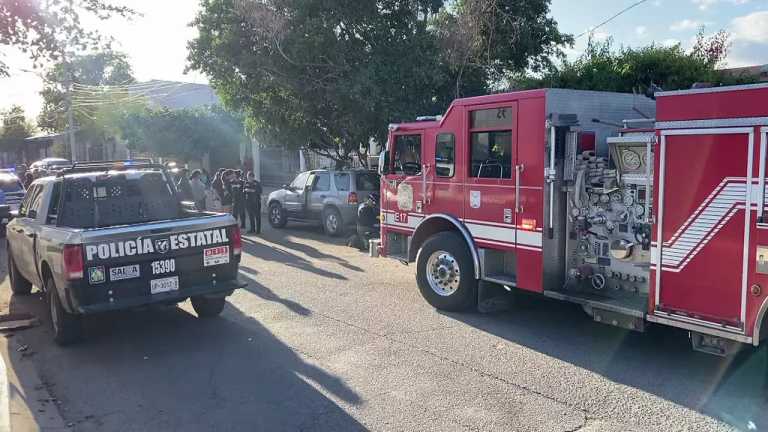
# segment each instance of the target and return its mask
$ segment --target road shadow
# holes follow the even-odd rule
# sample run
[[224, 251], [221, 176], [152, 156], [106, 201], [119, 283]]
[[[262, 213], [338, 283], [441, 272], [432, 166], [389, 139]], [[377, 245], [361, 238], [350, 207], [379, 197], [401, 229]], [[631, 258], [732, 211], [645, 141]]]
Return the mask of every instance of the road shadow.
[[52, 344], [45, 304], [40, 296], [12, 297], [10, 311], [32, 313], [42, 318], [43, 326], [23, 332], [24, 343], [30, 346], [31, 358], [55, 398], [62, 401], [62, 415], [80, 431], [113, 430], [136, 431], [160, 430], [208, 431], [251, 430], [277, 431], [314, 430], [366, 430], [338, 404], [358, 405], [363, 403], [359, 395], [341, 379], [299, 355], [258, 322], [228, 303], [221, 318], [201, 319], [177, 307], [115, 313], [90, 317], [87, 323], [87, 339], [78, 345], [62, 348]]
[[264, 300], [280, 304], [295, 313], [302, 316], [309, 316], [313, 313], [311, 310], [292, 300], [281, 297], [268, 288], [258, 282], [255, 277], [259, 273], [255, 270], [244, 266], [239, 269], [241, 281], [247, 282], [245, 289]]
[[[292, 241], [289, 236], [298, 232], [300, 235], [316, 241], [338, 245], [346, 245], [346, 236], [334, 237], [329, 237], [323, 234], [318, 235], [310, 230], [305, 226], [300, 225], [295, 228], [278, 230], [270, 228], [263, 231], [263, 235], [258, 238], [262, 242], [269, 243], [298, 252], [302, 253], [310, 258], [331, 261], [349, 270], [357, 272], [363, 272], [363, 269], [352, 264], [343, 258], [323, 252], [315, 247], [303, 243]], [[243, 237], [244, 242], [258, 244], [259, 242], [254, 237]]]
[[516, 294], [511, 311], [485, 315], [476, 313], [464, 314], [448, 313], [444, 314], [478, 329], [517, 344], [604, 376], [612, 381], [636, 388], [718, 419], [742, 430], [768, 430], [768, 348], [754, 349], [748, 345], [737, 355], [727, 358], [722, 358], [692, 351], [687, 332], [666, 326], [650, 326], [645, 333], [633, 332], [594, 322], [576, 305], [527, 294]]
[[346, 276], [316, 267], [312, 262], [283, 248], [279, 243], [264, 243], [244, 237], [243, 246], [243, 251], [246, 253], [267, 261], [273, 261], [301, 270], [316, 274], [316, 275], [332, 279], [341, 280], [347, 280]]

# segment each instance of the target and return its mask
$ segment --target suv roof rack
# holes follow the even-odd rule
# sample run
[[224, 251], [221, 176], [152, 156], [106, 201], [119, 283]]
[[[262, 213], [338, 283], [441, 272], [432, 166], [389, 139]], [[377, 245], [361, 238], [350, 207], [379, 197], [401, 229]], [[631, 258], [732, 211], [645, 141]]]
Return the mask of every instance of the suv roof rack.
[[149, 158], [136, 158], [138, 159], [122, 160], [96, 161], [74, 162], [71, 167], [63, 169], [57, 173], [57, 178], [68, 174], [109, 170], [124, 170], [134, 168], [149, 168], [165, 170], [166, 167], [163, 164], [155, 163]]

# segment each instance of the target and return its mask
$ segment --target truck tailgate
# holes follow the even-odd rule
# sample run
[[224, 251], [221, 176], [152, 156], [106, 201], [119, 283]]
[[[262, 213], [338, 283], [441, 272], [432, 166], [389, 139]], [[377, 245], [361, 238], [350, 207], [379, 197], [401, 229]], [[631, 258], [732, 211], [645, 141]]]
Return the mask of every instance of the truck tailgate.
[[117, 228], [89, 230], [83, 236], [83, 252], [84, 272], [82, 280], [77, 287], [80, 306], [122, 303], [148, 303], [217, 291], [217, 285], [224, 288], [226, 282], [236, 280], [239, 260], [239, 232], [237, 226], [230, 217], [214, 216]]

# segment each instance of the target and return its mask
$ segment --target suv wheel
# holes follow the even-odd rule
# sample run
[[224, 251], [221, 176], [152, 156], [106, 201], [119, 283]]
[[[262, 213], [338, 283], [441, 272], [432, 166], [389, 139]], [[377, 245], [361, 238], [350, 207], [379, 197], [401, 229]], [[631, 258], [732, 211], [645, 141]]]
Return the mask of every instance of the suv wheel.
[[52, 277], [48, 276], [45, 282], [50, 313], [51, 325], [53, 332], [55, 342], [62, 346], [71, 344], [80, 340], [82, 336], [82, 317], [77, 315], [66, 312], [62, 306], [58, 292]]
[[325, 233], [330, 236], [334, 237], [339, 235], [343, 232], [344, 228], [343, 221], [340, 212], [336, 208], [330, 207], [323, 210], [323, 225]]
[[8, 267], [11, 289], [14, 295], [27, 295], [31, 293], [32, 287], [31, 282], [25, 279], [19, 272], [12, 255], [10, 248], [7, 248], [8, 262]]
[[282, 228], [286, 225], [287, 219], [284, 208], [277, 202], [273, 202], [269, 204], [268, 214], [268, 218], [270, 225], [274, 228]]

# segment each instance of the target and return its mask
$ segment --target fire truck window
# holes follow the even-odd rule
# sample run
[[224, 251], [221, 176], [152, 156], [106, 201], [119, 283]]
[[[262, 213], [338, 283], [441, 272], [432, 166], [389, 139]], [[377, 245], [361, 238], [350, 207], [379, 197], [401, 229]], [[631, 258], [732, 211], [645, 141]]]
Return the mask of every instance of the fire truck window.
[[396, 137], [395, 144], [394, 168], [397, 173], [408, 175], [418, 175], [421, 171], [421, 135], [402, 135]]
[[471, 112], [471, 129], [489, 129], [494, 128], [499, 129], [503, 128], [505, 129], [511, 127], [513, 120], [510, 108], [492, 108], [494, 109], [479, 110]]
[[436, 175], [439, 177], [453, 177], [455, 169], [455, 136], [451, 133], [444, 133], [437, 136], [435, 159]]
[[508, 179], [512, 177], [511, 156], [512, 144], [511, 131], [495, 131], [491, 132], [471, 133], [471, 169], [470, 176], [478, 178], [503, 178]]

